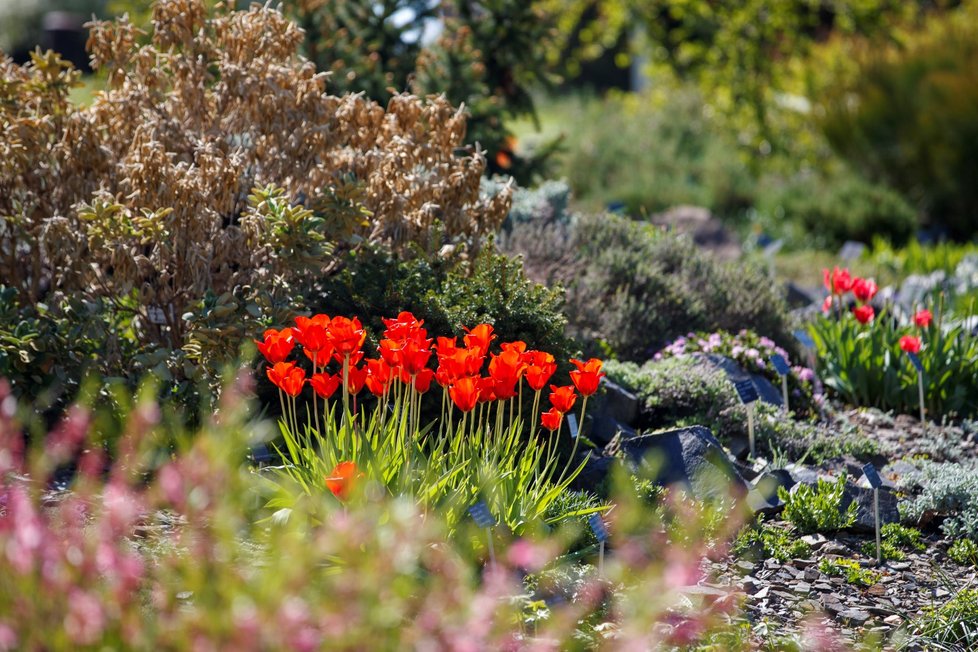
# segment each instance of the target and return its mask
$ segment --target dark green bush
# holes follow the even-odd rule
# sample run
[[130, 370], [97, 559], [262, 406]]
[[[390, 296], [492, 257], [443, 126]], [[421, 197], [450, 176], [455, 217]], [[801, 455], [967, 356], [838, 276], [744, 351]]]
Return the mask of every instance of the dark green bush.
[[430, 333], [462, 335], [462, 326], [472, 326], [483, 322], [492, 323], [500, 341], [523, 340], [529, 347], [549, 351], [559, 360], [565, 360], [576, 352], [570, 340], [564, 335], [565, 319], [561, 313], [561, 293], [533, 282], [526, 277], [518, 260], [499, 253], [491, 245], [481, 249], [472, 261], [451, 254], [447, 257], [420, 257], [401, 261], [390, 252], [380, 247], [365, 248], [348, 255], [344, 269], [336, 275], [321, 280], [306, 294], [310, 311], [331, 314], [358, 315], [374, 338], [385, 329], [381, 320], [407, 309], [423, 320]]
[[867, 176], [896, 188], [924, 212], [930, 225], [946, 229], [951, 236], [967, 240], [978, 233], [978, 185], [975, 174], [978, 169], [978, 4], [965, 2], [960, 9], [932, 17], [926, 28], [895, 48], [867, 48], [867, 55], [859, 59], [856, 77], [824, 93], [825, 113], [820, 125], [833, 147]]
[[572, 230], [568, 248], [550, 252], [551, 259], [573, 259], [573, 266], [565, 266], [558, 277], [567, 287], [567, 313], [572, 333], [586, 340], [600, 341], [607, 350], [623, 360], [644, 361], [669, 342], [691, 331], [722, 330], [737, 332], [745, 328], [770, 338], [783, 347], [792, 346], [788, 313], [783, 299], [769, 277], [761, 269], [740, 261], [729, 263], [719, 262], [697, 248], [691, 240], [646, 224], [611, 215], [579, 217]]
[[914, 233], [917, 227], [917, 215], [913, 208], [897, 193], [882, 185], [876, 185], [857, 178], [834, 177], [829, 179], [811, 178], [795, 180], [762, 202], [761, 210], [777, 222], [781, 221], [796, 224], [809, 240], [807, 244], [825, 248], [836, 248], [849, 239], [869, 243], [880, 236], [895, 244], [905, 243]]

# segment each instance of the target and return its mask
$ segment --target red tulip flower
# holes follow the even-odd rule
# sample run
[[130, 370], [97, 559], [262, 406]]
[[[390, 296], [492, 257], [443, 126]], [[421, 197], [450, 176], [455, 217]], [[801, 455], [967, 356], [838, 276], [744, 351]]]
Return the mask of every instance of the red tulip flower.
[[834, 295], [840, 295], [844, 294], [852, 289], [853, 281], [848, 269], [840, 269], [836, 266], [830, 274], [829, 269], [823, 269], [823, 281], [826, 288]]
[[342, 357], [351, 355], [359, 350], [366, 338], [366, 334], [360, 322], [357, 318], [350, 319], [340, 316], [332, 318], [328, 329], [328, 333], [336, 355]]
[[339, 500], [346, 500], [353, 488], [357, 480], [363, 477], [363, 474], [359, 472], [355, 463], [351, 461], [344, 461], [337, 464], [331, 472], [325, 479], [326, 486]]
[[600, 379], [606, 375], [601, 371], [602, 363], [600, 359], [592, 358], [585, 362], [575, 359], [569, 361], [578, 368], [570, 372], [570, 376], [574, 385], [581, 394], [586, 397], [594, 394], [598, 389], [600, 385]]
[[318, 373], [312, 375], [308, 381], [317, 395], [324, 399], [330, 398], [342, 384], [342, 379], [337, 375], [333, 375], [325, 373]]
[[[420, 331], [425, 331], [420, 327], [424, 324], [423, 320], [417, 320], [413, 314], [405, 310], [398, 314], [397, 319], [383, 319], [386, 329], [384, 334], [386, 338], [396, 341], [402, 341], [413, 338]], [[423, 332], [422, 339], [427, 337], [427, 333]]]
[[522, 341], [516, 341], [512, 342], [502, 343], [501, 342], [500, 347], [502, 351], [515, 351], [521, 354], [525, 352], [527, 347], [526, 343]]
[[543, 389], [557, 368], [554, 358], [551, 354], [541, 351], [528, 351], [526, 357], [528, 361], [528, 365], [524, 373], [527, 382], [533, 390], [538, 391]]
[[921, 339], [915, 336], [905, 335], [899, 339], [899, 346], [902, 351], [915, 354], [920, 352], [921, 348]]
[[388, 391], [393, 376], [391, 367], [382, 359], [367, 359], [366, 364], [367, 375], [365, 382], [367, 388], [374, 396], [381, 397]]
[[269, 329], [264, 332], [262, 341], [254, 340], [259, 350], [269, 363], [273, 365], [279, 363], [284, 362], [293, 349], [295, 342], [292, 329], [287, 327], [278, 332], [274, 329]]
[[924, 308], [916, 313], [913, 318], [915, 325], [921, 328], [926, 328], [930, 326], [933, 320], [933, 315], [931, 311]]
[[559, 427], [564, 415], [555, 408], [551, 408], [551, 409], [541, 414], [541, 425], [545, 428], [551, 431], [555, 431]]
[[310, 318], [302, 316], [296, 317], [296, 326], [292, 329], [296, 341], [303, 346], [303, 352], [310, 361], [316, 366], [324, 366], [328, 364], [333, 354], [333, 348], [327, 330], [331, 320], [326, 314], [317, 314]]
[[479, 395], [479, 402], [482, 403], [494, 401], [497, 399], [495, 391], [495, 381], [490, 377], [481, 377], [478, 379]]
[[852, 312], [859, 323], [866, 324], [872, 321], [875, 316], [875, 312], [873, 306], [866, 304], [868, 305], [862, 305], [854, 308]]
[[577, 397], [574, 385], [562, 386], [549, 385], [552, 391], [549, 397], [551, 403], [556, 410], [563, 414], [568, 412], [572, 409]]
[[347, 389], [349, 394], [354, 395], [358, 395], [365, 385], [367, 377], [367, 368], [358, 368], [351, 365], [348, 370], [348, 385]]
[[305, 371], [291, 362], [278, 362], [271, 367], [266, 371], [268, 379], [281, 390], [291, 397], [296, 397], [301, 393], [305, 380]]
[[422, 371], [426, 366], [432, 354], [431, 350], [427, 348], [429, 342], [426, 340], [412, 340], [405, 341], [401, 347], [399, 357], [401, 366], [404, 372], [411, 376], [416, 375]]
[[456, 380], [453, 385], [449, 388], [449, 395], [455, 406], [463, 412], [470, 412], [476, 405], [480, 396], [479, 379], [475, 377], [464, 377]]
[[483, 357], [487, 354], [490, 343], [496, 337], [493, 333], [493, 327], [488, 324], [481, 324], [471, 329], [465, 328], [466, 334], [463, 338], [466, 347], [477, 347], [480, 351]]
[[871, 279], [856, 278], [852, 283], [852, 291], [857, 300], [864, 303], [871, 301], [878, 292], [878, 285]]
[[423, 394], [429, 391], [433, 378], [434, 380], [435, 372], [431, 369], [427, 367], [414, 376], [414, 388], [418, 393]]

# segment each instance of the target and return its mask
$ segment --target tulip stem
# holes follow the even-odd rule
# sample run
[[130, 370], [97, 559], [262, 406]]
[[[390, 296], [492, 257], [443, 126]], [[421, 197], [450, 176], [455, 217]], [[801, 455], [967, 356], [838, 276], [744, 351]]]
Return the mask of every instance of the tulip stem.
[[559, 485], [563, 480], [566, 474], [574, 460], [579, 441], [581, 437], [583, 428], [584, 418], [588, 397], [586, 394], [583, 398], [580, 422], [579, 422], [576, 436], [573, 437], [574, 440], [571, 453], [557, 483]]

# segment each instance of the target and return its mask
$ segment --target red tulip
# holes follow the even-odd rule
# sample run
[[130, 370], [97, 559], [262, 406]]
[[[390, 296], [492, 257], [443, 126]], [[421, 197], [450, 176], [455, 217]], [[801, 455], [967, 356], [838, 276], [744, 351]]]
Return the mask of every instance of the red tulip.
[[823, 281], [825, 286], [832, 294], [841, 295], [852, 289], [853, 281], [848, 269], [840, 269], [836, 266], [830, 274], [829, 269], [823, 269]]
[[905, 335], [899, 339], [899, 348], [905, 352], [917, 354], [921, 349], [921, 339], [915, 336]]
[[490, 343], [496, 337], [493, 333], [493, 327], [488, 324], [481, 324], [471, 329], [464, 328], [467, 334], [463, 337], [466, 347], [477, 347], [480, 351], [483, 357], [487, 354]]
[[344, 461], [337, 464], [331, 472], [325, 479], [326, 486], [339, 500], [346, 500], [353, 488], [357, 480], [363, 477], [363, 474], [359, 472], [355, 463], [351, 461]]
[[414, 378], [414, 389], [421, 394], [425, 393], [430, 390], [431, 383], [435, 375], [434, 371], [428, 368], [424, 368]]
[[446, 337], [436, 337], [436, 343], [433, 347], [437, 352], [439, 358], [445, 356], [452, 355], [454, 351], [458, 349], [457, 337], [450, 338]]
[[316, 394], [320, 397], [326, 399], [330, 398], [341, 385], [342, 381], [339, 375], [333, 375], [325, 373], [317, 373], [310, 377], [309, 382]]
[[402, 369], [409, 375], [413, 376], [421, 372], [426, 366], [432, 354], [431, 350], [427, 348], [429, 340], [416, 340], [412, 339], [404, 342], [400, 350], [399, 358]]
[[551, 409], [541, 414], [541, 425], [545, 428], [551, 431], [555, 431], [559, 426], [564, 415], [555, 408], [551, 408]]
[[864, 303], [872, 300], [878, 291], [878, 286], [872, 279], [855, 278], [852, 283], [852, 291], [857, 300]]
[[348, 370], [348, 378], [347, 376], [348, 385], [347, 389], [349, 394], [356, 395], [362, 390], [366, 382], [367, 376], [367, 368], [358, 368], [351, 365]]
[[554, 358], [551, 354], [541, 351], [527, 351], [528, 365], [524, 373], [527, 382], [533, 390], [538, 391], [543, 389], [557, 368]]
[[875, 312], [872, 306], [867, 304], [856, 307], [852, 311], [856, 319], [862, 324], [866, 324], [874, 320]]
[[482, 403], [494, 401], [498, 398], [495, 393], [495, 381], [490, 377], [481, 377], [478, 379], [479, 393], [479, 402]]
[[317, 315], [311, 318], [301, 316], [295, 317], [296, 325], [293, 329], [295, 340], [306, 349], [312, 352], [317, 352], [329, 346], [329, 340], [327, 330], [329, 323], [329, 318], [325, 315]]
[[455, 406], [463, 412], [470, 412], [476, 405], [480, 396], [479, 379], [475, 377], [464, 377], [456, 380], [449, 389], [449, 395]]
[[388, 390], [393, 377], [391, 367], [382, 359], [367, 359], [366, 364], [367, 375], [365, 382], [367, 389], [374, 395], [381, 398]]
[[550, 385], [552, 392], [549, 396], [550, 402], [557, 411], [563, 414], [568, 412], [572, 409], [577, 397], [575, 393], [573, 385], [561, 386]]
[[268, 379], [281, 390], [291, 397], [296, 397], [301, 393], [305, 380], [305, 371], [291, 362], [278, 362], [266, 371]]
[[[420, 331], [425, 331], [420, 327], [424, 324], [423, 320], [417, 320], [413, 314], [407, 311], [403, 311], [398, 314], [397, 319], [383, 319], [386, 329], [384, 335], [386, 338], [397, 341], [401, 341], [413, 338]], [[422, 339], [427, 337], [427, 333], [423, 332]]]
[[594, 394], [598, 389], [600, 385], [600, 379], [606, 375], [601, 371], [602, 363], [600, 359], [592, 358], [585, 362], [575, 359], [569, 361], [578, 368], [570, 372], [570, 376], [573, 383], [580, 393], [586, 397]]
[[328, 333], [336, 355], [342, 358], [353, 354], [359, 350], [366, 338], [366, 334], [360, 322], [357, 318], [350, 319], [340, 316], [332, 318], [328, 329]]
[[929, 327], [933, 320], [933, 315], [931, 311], [924, 308], [916, 313], [913, 318], [914, 322], [918, 327], [923, 328]]
[[263, 341], [254, 340], [259, 350], [269, 363], [273, 365], [284, 361], [292, 351], [295, 342], [292, 329], [287, 327], [279, 331], [272, 329], [266, 330], [263, 335]]
[[527, 346], [525, 342], [521, 341], [516, 341], [512, 342], [504, 343], [499, 344], [502, 351], [515, 351], [521, 354], [525, 352]]

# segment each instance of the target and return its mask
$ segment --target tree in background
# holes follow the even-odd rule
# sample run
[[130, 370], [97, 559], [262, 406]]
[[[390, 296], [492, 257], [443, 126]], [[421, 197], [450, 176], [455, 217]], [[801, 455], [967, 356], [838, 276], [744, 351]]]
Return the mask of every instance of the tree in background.
[[[898, 0], [746, 0], [742, 2], [718, 2], [710, 0], [543, 0], [544, 10], [559, 16], [558, 34], [576, 34], [580, 44], [575, 53], [563, 51], [564, 42], [549, 53], [553, 65], [559, 56], [571, 67], [600, 54], [617, 42], [622, 32], [636, 31], [638, 51], [651, 57], [650, 75], [655, 79], [670, 78], [697, 84], [711, 106], [731, 118], [741, 131], [741, 140], [750, 146], [755, 155], [766, 155], [785, 144], [777, 133], [775, 112], [780, 108], [799, 108], [791, 95], [799, 91], [805, 61], [813, 46], [837, 34], [858, 34], [864, 36], [888, 36], [896, 26], [932, 2], [905, 2]], [[589, 16], [588, 25], [579, 26]]]
[[[408, 90], [425, 94], [444, 94], [453, 104], [466, 106], [469, 113], [467, 141], [489, 151], [490, 172], [504, 172], [525, 183], [538, 170], [543, 156], [518, 156], [505, 120], [536, 115], [529, 89], [552, 80], [546, 73], [545, 51], [553, 36], [549, 15], [542, 11], [540, 3], [521, 0], [287, 0], [285, 9], [306, 31], [306, 53], [320, 69], [332, 72], [330, 83], [335, 93], [360, 92], [383, 104], [396, 92]], [[426, 41], [424, 36], [437, 32], [437, 38]]]

